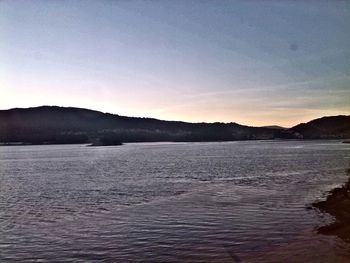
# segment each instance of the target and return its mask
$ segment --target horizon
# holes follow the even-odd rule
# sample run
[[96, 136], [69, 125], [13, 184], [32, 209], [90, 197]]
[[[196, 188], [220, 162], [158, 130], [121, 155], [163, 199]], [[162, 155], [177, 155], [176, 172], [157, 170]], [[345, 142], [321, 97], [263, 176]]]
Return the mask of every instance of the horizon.
[[264, 127], [275, 126], [288, 129], [292, 128], [297, 125], [310, 122], [311, 121], [318, 119], [329, 117], [346, 116], [350, 116], [350, 115], [343, 114], [335, 115], [326, 115], [317, 117], [313, 119], [308, 120], [304, 122], [299, 122], [291, 126], [285, 127], [287, 126], [281, 126], [273, 123], [269, 125], [257, 126], [241, 123], [235, 121], [227, 122], [220, 121], [212, 122], [201, 121], [195, 122], [190, 122], [181, 120], [163, 119], [156, 118], [152, 117], [136, 116], [130, 116], [122, 115], [117, 113], [100, 111], [95, 109], [89, 108], [84, 108], [72, 106], [47, 105], [38, 105], [40, 106], [24, 107], [17, 107], [5, 109], [0, 109], [0, 111], [6, 111], [18, 109], [23, 109], [21, 110], [29, 109], [47, 107], [66, 108], [79, 109], [93, 111], [100, 112], [104, 114], [109, 114], [123, 117], [138, 118], [143, 118], [154, 119], [162, 121], [177, 122], [184, 122], [197, 124], [200, 123], [208, 123], [206, 124], [215, 123], [223, 123], [225, 124], [234, 123], [245, 126], [256, 127]]
[[119, 115], [191, 122], [231, 122], [258, 127], [274, 125], [289, 127], [325, 116], [350, 115], [350, 91], [349, 87], [350, 71], [350, 36], [349, 32], [350, 14], [350, 2], [314, 2], [242, 1], [223, 1], [221, 5], [208, 1], [146, 1], [76, 1], [72, 2], [40, 1], [6, 1], [0, 1], [0, 35], [3, 40], [0, 44], [0, 81], [1, 91], [0, 108], [31, 107], [38, 105], [60, 105], [64, 107], [75, 106]]

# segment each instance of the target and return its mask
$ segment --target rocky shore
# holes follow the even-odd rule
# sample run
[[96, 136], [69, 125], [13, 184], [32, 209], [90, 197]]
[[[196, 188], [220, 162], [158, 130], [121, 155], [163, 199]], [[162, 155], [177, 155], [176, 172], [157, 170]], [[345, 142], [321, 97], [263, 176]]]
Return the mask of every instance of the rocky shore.
[[[314, 203], [313, 206], [317, 208], [322, 212], [324, 212], [334, 216], [335, 220], [334, 222], [328, 225], [319, 227], [317, 231], [321, 234], [329, 235], [333, 235], [337, 236], [345, 241], [350, 242], [350, 177], [349, 180], [344, 186], [332, 190], [326, 200]], [[348, 169], [346, 173], [350, 176], [350, 169]]]

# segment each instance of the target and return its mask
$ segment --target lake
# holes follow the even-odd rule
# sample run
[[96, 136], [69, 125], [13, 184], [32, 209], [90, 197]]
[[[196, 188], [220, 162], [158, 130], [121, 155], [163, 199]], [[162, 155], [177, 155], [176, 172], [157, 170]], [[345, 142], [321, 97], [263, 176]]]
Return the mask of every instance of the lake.
[[348, 178], [346, 171], [350, 166], [350, 145], [335, 141], [244, 141], [216, 143], [138, 143], [112, 147], [88, 147], [81, 145], [0, 146], [0, 262], [224, 262], [350, 262], [350, 245], [336, 237], [317, 234], [317, 227], [331, 222], [333, 218], [310, 207], [313, 202], [325, 199], [328, 191], [346, 182]]

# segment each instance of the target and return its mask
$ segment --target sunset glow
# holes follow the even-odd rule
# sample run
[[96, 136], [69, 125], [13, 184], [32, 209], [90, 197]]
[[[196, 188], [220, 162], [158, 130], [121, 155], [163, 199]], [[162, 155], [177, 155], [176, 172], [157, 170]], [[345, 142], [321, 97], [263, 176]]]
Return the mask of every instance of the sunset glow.
[[350, 3], [344, 1], [330, 2], [286, 2], [282, 5], [279, 1], [224, 1], [219, 5], [213, 1], [114, 1], [62, 1], [29, 1], [0, 1], [0, 92], [0, 109], [46, 105], [75, 106], [130, 116], [151, 117], [168, 120], [179, 120], [195, 122], [236, 122], [248, 125], [280, 125], [289, 127], [300, 122], [327, 115], [350, 114]]

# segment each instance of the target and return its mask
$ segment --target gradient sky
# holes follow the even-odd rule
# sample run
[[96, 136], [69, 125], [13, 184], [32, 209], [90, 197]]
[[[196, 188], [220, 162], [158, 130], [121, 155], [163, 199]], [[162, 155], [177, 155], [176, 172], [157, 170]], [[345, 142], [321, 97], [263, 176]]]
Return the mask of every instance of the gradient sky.
[[0, 7], [0, 109], [46, 105], [75, 106], [130, 116], [154, 117], [167, 120], [236, 122], [249, 125], [266, 125], [275, 124], [288, 126], [326, 115], [350, 114], [350, 1], [191, 1], [187, 0], [165, 1], [70, 1], [66, 0], [38, 1], [1, 0]]

